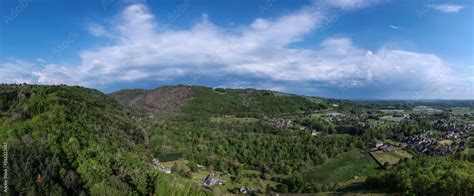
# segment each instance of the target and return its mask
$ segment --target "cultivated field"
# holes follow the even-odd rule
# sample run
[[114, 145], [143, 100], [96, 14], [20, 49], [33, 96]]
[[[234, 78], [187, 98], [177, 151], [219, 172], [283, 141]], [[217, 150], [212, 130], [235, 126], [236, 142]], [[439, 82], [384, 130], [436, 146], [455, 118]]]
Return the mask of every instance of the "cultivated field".
[[210, 122], [217, 123], [251, 123], [256, 122], [259, 120], [255, 118], [247, 118], [229, 117], [211, 117], [210, 120]]
[[411, 154], [406, 151], [402, 149], [397, 149], [393, 151], [388, 151], [380, 150], [372, 152], [370, 152], [375, 159], [382, 165], [384, 165], [387, 161], [389, 165], [393, 165], [398, 163], [401, 159], [406, 158], [411, 158], [412, 156]]
[[355, 178], [360, 179], [364, 179], [365, 176], [375, 173], [376, 169], [379, 167], [377, 164], [369, 155], [358, 150], [353, 150], [342, 154], [335, 158], [329, 160], [324, 164], [320, 166], [315, 167], [303, 173], [305, 179], [309, 181], [316, 181], [324, 184], [341, 183], [343, 184], [347, 181], [353, 180]]

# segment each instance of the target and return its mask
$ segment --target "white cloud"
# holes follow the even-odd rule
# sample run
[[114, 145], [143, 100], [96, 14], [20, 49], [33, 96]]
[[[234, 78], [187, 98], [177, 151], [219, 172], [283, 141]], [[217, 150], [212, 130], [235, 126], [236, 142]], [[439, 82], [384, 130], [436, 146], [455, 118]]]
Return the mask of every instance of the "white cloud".
[[389, 25], [390, 28], [395, 29], [400, 29], [400, 27], [393, 25]]
[[34, 64], [26, 62], [16, 59], [10, 59], [12, 58], [6, 60], [8, 61], [0, 66], [0, 82], [5, 83], [35, 83], [37, 82], [33, 79], [36, 77], [31, 73], [37, 70], [37, 69]]
[[[289, 14], [273, 19], [256, 18], [252, 23], [230, 30], [217, 26], [211, 22], [206, 13], [188, 29], [175, 30], [170, 28], [163, 29], [145, 5], [135, 4], [126, 8], [111, 26], [92, 25], [89, 29], [94, 36], [106, 36], [114, 40], [114, 44], [80, 51], [81, 64], [77, 66], [50, 64], [38, 68], [32, 63], [11, 60], [0, 66], [0, 82], [22, 82], [48, 84], [64, 83], [98, 88], [116, 83], [140, 81], [166, 81], [184, 77], [194, 74], [196, 66], [200, 68], [199, 74], [206, 78], [230, 77], [245, 78], [253, 78], [249, 81], [231, 82], [220, 86], [251, 87], [268, 88], [278, 90], [292, 90], [282, 83], [303, 84], [316, 84], [312, 87], [319, 86], [358, 88], [377, 86], [386, 86], [380, 91], [391, 92], [402, 92], [407, 91], [414, 97], [424, 98], [428, 95], [433, 97], [452, 96], [453, 92], [446, 94], [446, 87], [466, 86], [466, 81], [456, 78], [448, 63], [435, 55], [399, 50], [383, 47], [373, 52], [356, 46], [349, 37], [334, 37], [323, 40], [319, 50], [297, 49], [287, 45], [302, 41], [304, 37], [322, 25], [329, 16], [325, 9], [320, 9], [315, 5], [308, 6]], [[349, 9], [367, 6], [377, 1], [359, 1], [329, 1], [331, 5]], [[458, 93], [462, 96], [466, 95], [465, 91]], [[472, 86], [467, 85], [467, 90], [472, 90]]]
[[103, 36], [109, 35], [108, 34], [108, 33], [103, 26], [96, 24], [92, 23], [87, 25], [87, 30], [93, 35], [98, 37]]
[[327, 5], [333, 7], [341, 9], [349, 9], [362, 8], [376, 4], [377, 4], [383, 1], [384, 0], [320, 0], [319, 4], [320, 3], [322, 3]]
[[435, 4], [437, 5], [433, 5], [432, 7], [437, 10], [446, 13], [456, 13], [463, 9], [464, 7], [460, 5], [452, 4]]

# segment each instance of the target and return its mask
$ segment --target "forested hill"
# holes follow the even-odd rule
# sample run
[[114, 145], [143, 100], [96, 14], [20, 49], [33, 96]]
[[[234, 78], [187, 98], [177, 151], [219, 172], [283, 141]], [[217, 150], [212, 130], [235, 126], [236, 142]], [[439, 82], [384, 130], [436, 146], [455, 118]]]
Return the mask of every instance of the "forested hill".
[[[7, 188], [10, 195], [214, 195], [238, 194], [242, 192], [263, 194], [276, 193], [296, 193], [337, 192], [351, 190], [383, 193], [433, 195], [470, 195], [474, 190], [473, 107], [442, 105], [427, 106], [393, 102], [358, 102], [294, 95], [265, 90], [212, 88], [195, 86], [168, 86], [150, 90], [140, 89], [129, 89], [107, 94], [96, 90], [73, 86], [14, 85], [0, 84], [0, 140], [3, 144], [3, 151], [0, 160], [7, 160], [7, 167], [0, 170], [0, 176], [7, 176], [6, 183], [0, 183], [1, 190]], [[419, 146], [420, 141], [430, 141]]]
[[121, 90], [110, 95], [124, 106], [141, 114], [145, 111], [152, 115], [163, 116], [175, 116], [177, 113], [201, 119], [206, 119], [213, 116], [226, 115], [234, 115], [238, 117], [251, 117], [255, 118], [302, 114], [329, 108], [328, 102], [321, 98], [315, 98], [289, 94], [280, 93], [267, 90], [243, 89], [232, 89], [214, 88], [195, 86], [183, 86], [168, 86], [150, 90], [135, 89]]
[[[7, 152], [8, 160], [8, 190], [10, 194], [55, 195], [120, 195], [124, 193], [147, 194], [157, 193], [168, 194], [175, 192], [200, 191], [191, 187], [173, 188], [172, 179], [161, 174], [150, 166], [150, 155], [143, 146], [147, 143], [146, 131], [127, 116], [121, 105], [107, 95], [95, 90], [79, 87], [57, 86], [19, 85], [2, 85], [0, 87], [0, 141], [8, 146]], [[4, 183], [1, 183], [2, 192]]]
[[[417, 194], [465, 195], [474, 191], [473, 158], [469, 140], [459, 140], [448, 149], [460, 148], [445, 156], [427, 156], [417, 151], [414, 141], [410, 147], [399, 147], [402, 141], [408, 141], [412, 138], [420, 138], [433, 144], [432, 149], [441, 149], [440, 143], [430, 141], [438, 138], [426, 138], [422, 133], [437, 129], [436, 124], [457, 119], [462, 127], [467, 127], [473, 118], [471, 111], [473, 107], [453, 107], [446, 104], [425, 106], [406, 102], [381, 101], [359, 102], [294, 95], [265, 90], [212, 88], [195, 86], [171, 86], [148, 90], [122, 90], [110, 95], [124, 106], [131, 115], [145, 126], [149, 132], [149, 142], [146, 148], [173, 166], [175, 173], [194, 182], [199, 183], [209, 174], [216, 173], [225, 180], [224, 185], [212, 187], [213, 192], [219, 195], [225, 193], [239, 193], [243, 187], [250, 187], [257, 193], [306, 193], [354, 190], [380, 193]], [[389, 143], [377, 151], [375, 156], [370, 154], [379, 139]], [[468, 127], [465, 131], [456, 129], [452, 131], [465, 135], [472, 135], [472, 129]], [[445, 135], [446, 131], [438, 130], [437, 136]]]

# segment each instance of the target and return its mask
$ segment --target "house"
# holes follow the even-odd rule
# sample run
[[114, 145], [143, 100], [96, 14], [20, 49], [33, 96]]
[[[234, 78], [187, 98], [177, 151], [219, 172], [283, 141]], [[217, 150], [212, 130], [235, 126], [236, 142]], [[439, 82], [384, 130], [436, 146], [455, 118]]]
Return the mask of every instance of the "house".
[[204, 186], [210, 187], [211, 185], [212, 187], [212, 177], [210, 175], [206, 175], [208, 176], [203, 179], [201, 184]]
[[289, 128], [293, 127], [293, 125], [292, 121], [288, 119], [278, 118], [273, 118], [275, 119], [270, 119], [270, 123], [274, 124], [272, 125], [278, 128]]
[[171, 172], [171, 168], [164, 168], [164, 170], [163, 170], [166, 174], [170, 174]]
[[250, 187], [244, 186], [246, 187], [241, 187], [240, 190], [241, 193], [247, 194], [251, 194], [255, 191]]
[[320, 132], [319, 132], [314, 129], [313, 129], [311, 133], [312, 136], [316, 136], [322, 133]]
[[377, 140], [375, 144], [375, 147], [378, 148], [382, 147], [383, 146], [383, 142], [379, 140]]
[[222, 179], [220, 176], [218, 176], [214, 178], [211, 177], [211, 175], [207, 175], [202, 181], [201, 183], [203, 186], [210, 187], [216, 185], [222, 185], [224, 181]]

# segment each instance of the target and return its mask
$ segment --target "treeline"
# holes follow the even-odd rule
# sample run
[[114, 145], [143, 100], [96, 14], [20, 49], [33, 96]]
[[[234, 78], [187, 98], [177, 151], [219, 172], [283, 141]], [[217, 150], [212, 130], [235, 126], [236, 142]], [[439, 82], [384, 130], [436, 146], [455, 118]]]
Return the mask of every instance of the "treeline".
[[398, 165], [390, 169], [375, 176], [369, 177], [366, 182], [366, 185], [371, 188], [382, 189], [389, 192], [396, 192], [408, 195], [472, 195], [474, 192], [474, 164], [470, 162], [438, 157], [418, 157], [418, 158], [402, 160]]

